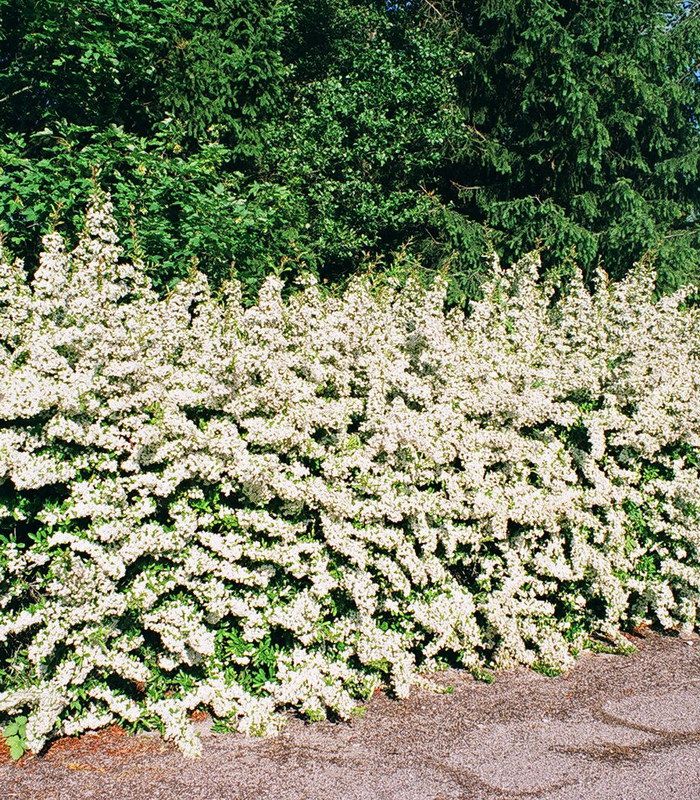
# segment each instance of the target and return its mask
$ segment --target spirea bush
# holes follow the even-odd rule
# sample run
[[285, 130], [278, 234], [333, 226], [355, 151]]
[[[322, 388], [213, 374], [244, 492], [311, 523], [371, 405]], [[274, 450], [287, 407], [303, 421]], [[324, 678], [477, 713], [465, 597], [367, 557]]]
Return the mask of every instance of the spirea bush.
[[537, 257], [528, 257], [504, 272], [495, 261], [483, 300], [464, 312], [444, 309], [445, 285], [410, 281], [402, 288], [357, 277], [340, 297], [311, 282], [287, 299], [277, 278], [267, 279], [256, 306], [245, 308], [235, 283], [213, 297], [203, 276], [195, 272], [166, 297], [156, 295], [139, 265], [124, 262], [108, 200], [91, 206], [82, 239], [71, 253], [56, 232], [46, 237], [41, 262], [30, 282], [18, 261], [0, 266], [0, 677], [0, 716], [26, 719], [26, 748], [38, 752], [48, 739], [119, 723], [160, 730], [192, 755], [200, 746], [188, 720], [192, 709], [209, 710], [222, 727], [258, 734], [276, 731], [288, 709], [308, 716], [347, 718], [379, 684], [403, 697], [424, 673], [450, 663], [475, 671], [519, 663], [547, 670], [564, 669], [593, 636], [615, 636], [626, 626], [645, 621], [675, 630], [695, 627], [700, 603], [700, 311], [689, 289], [656, 301], [652, 268], [639, 263], [623, 283], [609, 284], [602, 272], [591, 295], [577, 272], [559, 284], [538, 280]]

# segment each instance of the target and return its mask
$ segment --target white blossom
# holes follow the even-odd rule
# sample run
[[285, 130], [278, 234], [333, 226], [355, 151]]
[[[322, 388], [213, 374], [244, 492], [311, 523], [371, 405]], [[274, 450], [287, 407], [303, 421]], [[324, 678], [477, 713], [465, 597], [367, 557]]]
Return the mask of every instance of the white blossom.
[[239, 285], [227, 284], [216, 298], [196, 271], [165, 297], [156, 296], [139, 265], [129, 264], [119, 245], [108, 200], [93, 202], [79, 246], [70, 253], [57, 233], [50, 234], [31, 282], [20, 263], [0, 259], [0, 627], [6, 685], [0, 687], [0, 717], [28, 712], [27, 745], [36, 752], [53, 736], [91, 730], [116, 721], [156, 721], [191, 756], [201, 750], [188, 714], [203, 707], [235, 729], [256, 735], [280, 730], [284, 709], [345, 718], [382, 682], [401, 696], [447, 660], [471, 668], [518, 663], [564, 669], [592, 634], [618, 635], [623, 626], [644, 621], [686, 631], [697, 625], [700, 600], [700, 312], [689, 288], [657, 302], [649, 264], [640, 264], [619, 284], [600, 274], [592, 294], [576, 271], [555, 301], [533, 255], [504, 271], [495, 258], [483, 297], [466, 311], [446, 310], [443, 280], [426, 289], [415, 279], [402, 288], [366, 276], [354, 279], [342, 295], [328, 294], [312, 279], [287, 300], [277, 277], [266, 280], [256, 305], [244, 309]]

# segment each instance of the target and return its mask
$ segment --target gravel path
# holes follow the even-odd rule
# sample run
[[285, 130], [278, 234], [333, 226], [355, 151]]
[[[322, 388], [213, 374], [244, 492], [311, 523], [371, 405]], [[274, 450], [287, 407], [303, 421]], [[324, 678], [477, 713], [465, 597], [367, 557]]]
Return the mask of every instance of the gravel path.
[[113, 731], [58, 742], [42, 757], [27, 757], [17, 765], [0, 762], [0, 799], [5, 800], [511, 800], [519, 797], [540, 800], [700, 800], [700, 638], [681, 639], [651, 635], [634, 640], [640, 651], [633, 656], [586, 655], [568, 675], [550, 679], [521, 669], [501, 674], [493, 685], [484, 685], [455, 670], [440, 677], [455, 687], [451, 696], [416, 691], [406, 701], [393, 701], [380, 694], [372, 700], [364, 718], [345, 724], [291, 722], [285, 731], [273, 740], [248, 739], [238, 735], [206, 735], [203, 758], [190, 762], [154, 736], [128, 737]]

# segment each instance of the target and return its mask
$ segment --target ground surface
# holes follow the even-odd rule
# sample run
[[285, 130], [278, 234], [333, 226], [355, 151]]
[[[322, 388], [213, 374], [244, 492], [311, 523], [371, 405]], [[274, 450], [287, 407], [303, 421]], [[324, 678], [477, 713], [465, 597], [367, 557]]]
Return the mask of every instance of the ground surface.
[[452, 671], [441, 678], [455, 686], [451, 696], [417, 691], [406, 701], [393, 701], [379, 694], [370, 704], [365, 717], [350, 724], [305, 724], [295, 719], [278, 738], [262, 740], [235, 735], [208, 735], [201, 760], [189, 761], [154, 737], [128, 737], [113, 731], [55, 743], [43, 757], [27, 757], [17, 765], [0, 762], [0, 799], [7, 800], [502, 800], [518, 798], [537, 800], [700, 800], [700, 640], [650, 636], [635, 640], [640, 652], [632, 656], [588, 655], [566, 676], [550, 678], [522, 670], [501, 674], [493, 686], [476, 682], [467, 675]]

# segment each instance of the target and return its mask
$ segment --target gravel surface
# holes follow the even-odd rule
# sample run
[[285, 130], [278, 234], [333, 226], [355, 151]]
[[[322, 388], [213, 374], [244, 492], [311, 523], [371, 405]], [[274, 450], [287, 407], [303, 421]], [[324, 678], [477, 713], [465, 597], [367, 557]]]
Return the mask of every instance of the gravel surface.
[[464, 673], [452, 671], [439, 676], [455, 690], [446, 696], [417, 690], [404, 702], [376, 695], [363, 718], [343, 724], [291, 722], [282, 734], [272, 739], [249, 739], [239, 735], [209, 734], [207, 720], [198, 723], [206, 737], [202, 759], [187, 761], [173, 747], [152, 736], [128, 737], [117, 729], [55, 743], [43, 757], [26, 757], [16, 765], [0, 761], [0, 800], [510, 800], [518, 797], [539, 800], [700, 800], [700, 639], [648, 636], [634, 640], [640, 651], [632, 656], [587, 655], [566, 675], [551, 679], [522, 669], [500, 674], [493, 685], [480, 684]]

